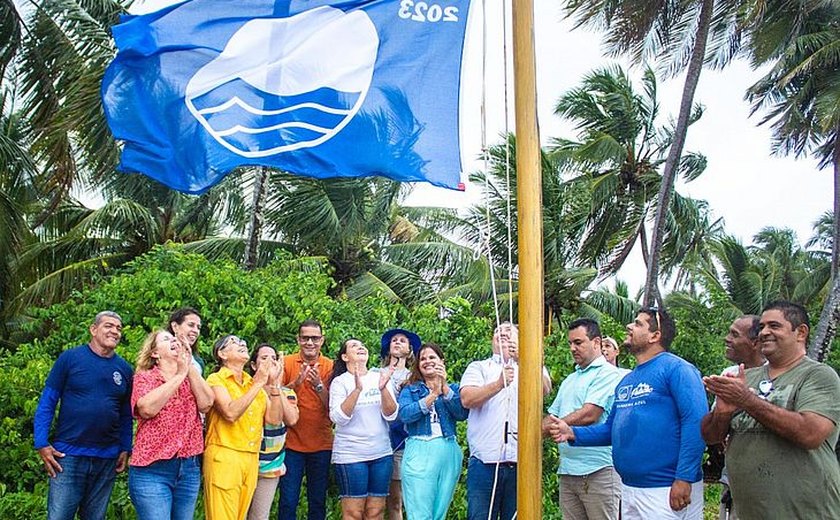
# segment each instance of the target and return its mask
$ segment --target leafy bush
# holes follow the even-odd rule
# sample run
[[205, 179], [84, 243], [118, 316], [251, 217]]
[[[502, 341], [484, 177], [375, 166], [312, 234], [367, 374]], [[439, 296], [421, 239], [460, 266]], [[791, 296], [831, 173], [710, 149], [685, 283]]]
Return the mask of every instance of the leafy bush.
[[[341, 340], [357, 336], [377, 354], [381, 332], [396, 325], [417, 331], [425, 341], [433, 341], [443, 346], [451, 379], [457, 381], [470, 361], [489, 357], [492, 322], [477, 316], [469, 301], [453, 298], [442, 308], [426, 305], [411, 309], [379, 298], [351, 301], [327, 296], [333, 284], [325, 264], [283, 256], [264, 269], [245, 271], [232, 262], [211, 262], [199, 255], [185, 253], [180, 247], [167, 245], [158, 247], [60, 305], [31, 310], [32, 321], [26, 327], [35, 339], [0, 358], [0, 442], [0, 518], [45, 518], [47, 481], [40, 460], [32, 447], [32, 419], [47, 373], [59, 352], [89, 340], [88, 326], [96, 312], [111, 308], [123, 317], [123, 340], [117, 352], [132, 364], [147, 332], [164, 325], [171, 310], [186, 305], [198, 308], [204, 318], [199, 350], [208, 362], [212, 343], [223, 334], [236, 333], [253, 345], [264, 340], [290, 352], [296, 350], [297, 325], [306, 318], [316, 318], [324, 324], [325, 354], [333, 357]], [[554, 382], [571, 370], [573, 365], [563, 334], [546, 340], [547, 358]], [[557, 511], [556, 446], [549, 442], [544, 467], [544, 505], [547, 517], [556, 517], [552, 511]], [[135, 518], [129, 499], [125, 474], [118, 477], [109, 510], [109, 518]], [[465, 484], [461, 480], [451, 511], [450, 518], [466, 518]], [[468, 457], [464, 425], [459, 426], [459, 443]], [[335, 493], [331, 493], [328, 511], [339, 512]]]

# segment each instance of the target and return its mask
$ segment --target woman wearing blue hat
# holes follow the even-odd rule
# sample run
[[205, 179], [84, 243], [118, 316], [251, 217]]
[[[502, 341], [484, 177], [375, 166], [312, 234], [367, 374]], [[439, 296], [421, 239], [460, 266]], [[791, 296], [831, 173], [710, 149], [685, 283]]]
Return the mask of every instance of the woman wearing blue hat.
[[[383, 368], [390, 368], [392, 372], [391, 379], [398, 395], [408, 378], [415, 359], [414, 352], [419, 351], [421, 344], [421, 338], [416, 334], [405, 329], [395, 328], [387, 331], [382, 335], [380, 343], [382, 364]], [[390, 426], [390, 439], [393, 452], [393, 472], [387, 501], [388, 519], [393, 520], [402, 520], [402, 508], [401, 475], [400, 469], [405, 441], [408, 435], [402, 422], [397, 419]]]

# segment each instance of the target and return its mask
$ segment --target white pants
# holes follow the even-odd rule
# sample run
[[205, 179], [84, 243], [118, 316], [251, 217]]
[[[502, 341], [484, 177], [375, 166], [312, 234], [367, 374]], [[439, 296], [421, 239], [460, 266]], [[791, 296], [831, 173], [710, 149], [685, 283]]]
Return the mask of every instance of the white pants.
[[703, 498], [703, 482], [702, 481], [691, 484], [691, 502], [687, 507], [680, 511], [671, 510], [669, 498], [670, 487], [640, 488], [622, 485], [621, 506], [621, 520], [703, 520], [704, 503]]

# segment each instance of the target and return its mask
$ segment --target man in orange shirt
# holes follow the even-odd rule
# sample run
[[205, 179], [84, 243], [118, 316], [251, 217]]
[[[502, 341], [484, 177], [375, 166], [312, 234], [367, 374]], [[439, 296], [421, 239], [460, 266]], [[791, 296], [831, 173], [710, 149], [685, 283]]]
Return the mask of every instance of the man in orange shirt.
[[283, 382], [297, 394], [300, 415], [296, 426], [288, 428], [286, 442], [286, 475], [280, 479], [281, 494], [278, 515], [278, 520], [295, 520], [302, 482], [305, 473], [307, 484], [308, 520], [324, 520], [326, 515], [325, 505], [333, 437], [332, 426], [328, 413], [329, 379], [333, 369], [333, 361], [321, 354], [324, 339], [321, 324], [314, 320], [306, 320], [300, 324], [297, 338], [299, 352], [285, 357]]

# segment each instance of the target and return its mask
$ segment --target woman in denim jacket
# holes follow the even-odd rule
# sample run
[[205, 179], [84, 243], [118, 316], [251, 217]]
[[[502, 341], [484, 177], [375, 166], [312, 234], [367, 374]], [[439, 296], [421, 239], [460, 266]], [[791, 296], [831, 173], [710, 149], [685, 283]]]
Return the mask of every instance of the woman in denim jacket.
[[407, 385], [399, 394], [399, 419], [404, 423], [408, 436], [401, 466], [403, 498], [408, 520], [443, 520], [446, 516], [461, 469], [463, 454], [455, 439], [455, 423], [467, 419], [468, 411], [461, 404], [458, 383], [447, 384], [443, 353], [438, 345], [426, 342], [415, 354], [416, 361]]

